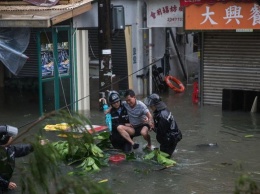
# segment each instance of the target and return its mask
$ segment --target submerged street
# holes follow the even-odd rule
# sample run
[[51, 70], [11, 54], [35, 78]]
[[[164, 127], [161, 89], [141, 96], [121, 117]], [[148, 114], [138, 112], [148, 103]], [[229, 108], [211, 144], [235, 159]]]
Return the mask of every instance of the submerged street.
[[[103, 183], [108, 185], [114, 193], [119, 194], [151, 194], [166, 193], [189, 194], [212, 194], [216, 193], [227, 194], [233, 193], [235, 189], [235, 182], [241, 174], [247, 174], [256, 182], [259, 188], [260, 182], [260, 157], [259, 153], [260, 141], [260, 113], [222, 111], [221, 106], [201, 106], [192, 104], [192, 87], [190, 84], [184, 93], [177, 94], [170, 90], [168, 94], [161, 94], [162, 98], [172, 112], [183, 135], [183, 139], [178, 144], [172, 158], [177, 162], [176, 166], [162, 170], [158, 170], [163, 167], [153, 163], [149, 163], [143, 160], [144, 153], [142, 149], [145, 145], [144, 140], [140, 136], [134, 140], [142, 145], [135, 152], [136, 160], [132, 161], [126, 161], [116, 164], [110, 163], [109, 167], [102, 168], [101, 172], [90, 175], [93, 180], [98, 182], [107, 179], [107, 182]], [[1, 92], [0, 111], [0, 123], [12, 125], [19, 127], [38, 118], [38, 109], [37, 104], [27, 93], [9, 97], [6, 93]], [[93, 110], [88, 115], [93, 124], [104, 125], [104, 114], [97, 110]], [[155, 138], [155, 134], [151, 131], [152, 142], [154, 146], [158, 146]], [[17, 167], [21, 166], [26, 159], [22, 158], [17, 160]], [[14, 179], [18, 178], [20, 174], [14, 173]], [[19, 193], [19, 182], [18, 189], [14, 193]]]
[[[191, 103], [191, 90], [186, 91], [182, 94], [176, 94], [170, 91], [169, 95], [163, 95], [163, 100], [167, 103], [169, 108], [172, 112], [183, 134], [183, 138], [179, 143], [175, 152], [172, 157], [178, 164], [174, 167], [159, 171], [159, 166], [144, 163], [142, 159], [131, 162], [125, 162], [118, 164], [113, 164], [108, 168], [103, 169], [101, 173], [93, 175], [93, 179], [99, 181], [104, 179], [108, 179], [108, 183], [115, 193], [150, 193], [155, 194], [159, 193], [198, 194], [212, 194], [216, 193], [229, 194], [234, 192], [235, 188], [235, 182], [241, 174], [249, 174], [252, 179], [259, 185], [260, 181], [260, 158], [259, 153], [260, 139], [260, 115], [247, 112], [222, 112], [221, 107], [209, 106], [200, 107]], [[141, 159], [144, 154], [142, 150], [143, 145], [136, 151], [136, 155]], [[154, 145], [157, 145], [155, 139], [154, 132], [152, 134]], [[141, 136], [138, 142], [143, 142]]]

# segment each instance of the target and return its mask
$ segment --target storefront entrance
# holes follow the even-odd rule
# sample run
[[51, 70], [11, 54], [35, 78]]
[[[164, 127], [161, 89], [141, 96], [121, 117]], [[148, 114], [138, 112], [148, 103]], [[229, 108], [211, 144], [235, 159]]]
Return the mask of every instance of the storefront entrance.
[[37, 42], [39, 53], [38, 57], [39, 65], [39, 105], [40, 113], [41, 115], [48, 112], [55, 110], [66, 108], [73, 110], [72, 83], [71, 52], [71, 29], [68, 27], [54, 27], [50, 29], [45, 29], [38, 32], [38, 44]]

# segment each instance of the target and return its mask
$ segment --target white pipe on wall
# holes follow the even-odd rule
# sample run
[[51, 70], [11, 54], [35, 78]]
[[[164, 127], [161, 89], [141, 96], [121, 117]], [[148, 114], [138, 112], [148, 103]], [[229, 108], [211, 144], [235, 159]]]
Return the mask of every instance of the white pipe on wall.
[[88, 31], [86, 30], [77, 30], [76, 33], [76, 37], [77, 63], [77, 73], [78, 93], [78, 99], [76, 100], [79, 100], [78, 105], [78, 110], [81, 111], [90, 110], [90, 106], [89, 87], [90, 89], [89, 82], [89, 59], [88, 52], [89, 54], [88, 47]]
[[152, 28], [149, 28], [149, 94], [152, 94], [152, 65], [151, 65], [153, 61], [152, 60]]

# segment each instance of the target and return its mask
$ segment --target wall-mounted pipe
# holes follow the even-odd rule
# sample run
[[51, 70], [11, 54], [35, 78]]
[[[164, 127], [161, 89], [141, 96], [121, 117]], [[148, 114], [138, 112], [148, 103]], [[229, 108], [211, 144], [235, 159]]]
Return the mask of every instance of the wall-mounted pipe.
[[172, 39], [174, 46], [178, 57], [179, 63], [180, 61], [181, 68], [183, 72], [184, 77], [187, 81], [187, 76], [183, 63], [180, 55], [179, 52], [176, 41], [171, 28], [167, 28], [167, 31], [171, 32], [170, 33], [170, 35]]

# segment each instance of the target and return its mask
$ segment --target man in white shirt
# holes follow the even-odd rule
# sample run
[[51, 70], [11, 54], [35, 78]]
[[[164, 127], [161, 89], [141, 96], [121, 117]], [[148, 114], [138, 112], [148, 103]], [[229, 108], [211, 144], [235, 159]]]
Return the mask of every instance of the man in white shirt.
[[129, 117], [129, 121], [133, 128], [134, 128], [135, 132], [134, 136], [138, 136], [142, 135], [145, 140], [147, 141], [147, 145], [146, 147], [151, 150], [151, 140], [150, 136], [148, 132], [154, 128], [154, 125], [153, 118], [147, 107], [144, 103], [139, 100], [136, 99], [134, 90], [129, 89], [124, 93], [125, 100], [123, 103], [127, 111]]

